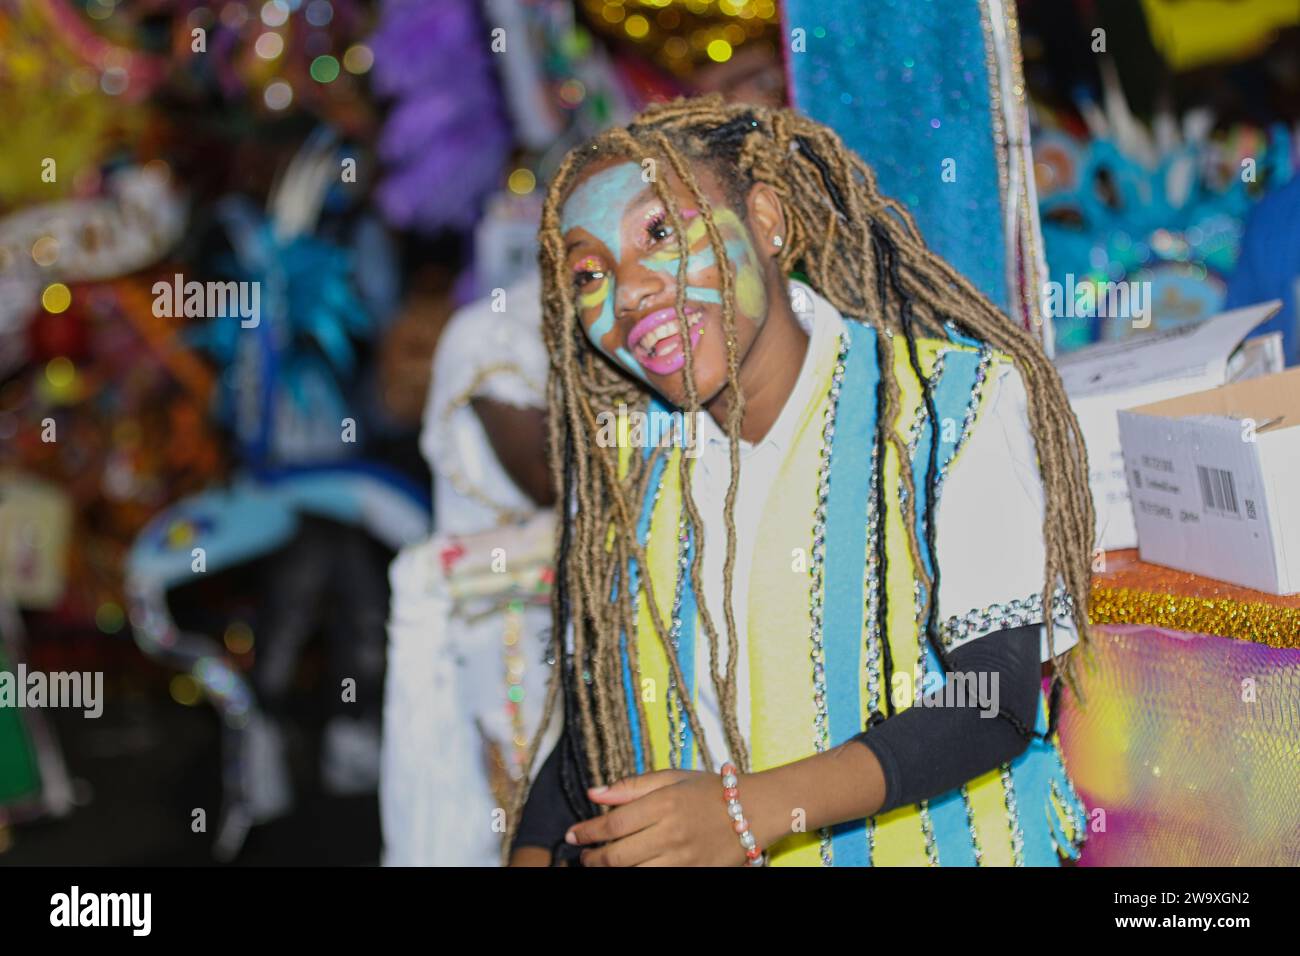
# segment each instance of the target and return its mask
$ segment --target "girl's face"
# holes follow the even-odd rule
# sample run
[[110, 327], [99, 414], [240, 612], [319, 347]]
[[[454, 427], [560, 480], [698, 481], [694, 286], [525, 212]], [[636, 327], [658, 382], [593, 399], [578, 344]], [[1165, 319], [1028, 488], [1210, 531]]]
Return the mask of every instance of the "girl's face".
[[718, 262], [703, 219], [688, 188], [669, 172], [666, 184], [676, 201], [685, 235], [679, 240], [686, 254], [685, 322], [676, 310], [680, 244], [653, 182], [643, 179], [640, 163], [616, 158], [593, 164], [583, 172], [564, 204], [561, 215], [569, 271], [584, 329], [593, 346], [676, 405], [685, 404], [683, 334], [689, 334], [694, 352], [694, 378], [699, 402], [708, 403], [727, 383], [727, 357], [722, 315], [722, 269], [729, 269], [733, 281], [738, 358], [743, 361], [768, 313], [771, 259], [756, 252], [760, 247], [745, 220], [749, 209], [732, 207], [710, 170], [699, 167], [695, 172], [725, 246], [725, 260]]

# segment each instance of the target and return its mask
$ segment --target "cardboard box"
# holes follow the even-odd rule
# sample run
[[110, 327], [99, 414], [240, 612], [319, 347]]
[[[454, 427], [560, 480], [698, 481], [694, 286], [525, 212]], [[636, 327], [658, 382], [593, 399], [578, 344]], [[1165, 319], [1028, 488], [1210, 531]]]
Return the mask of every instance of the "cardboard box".
[[1119, 429], [1142, 559], [1275, 594], [1300, 593], [1300, 367], [1284, 372], [1158, 402], [1119, 413]]
[[1203, 322], [1117, 342], [1101, 343], [1059, 357], [1056, 363], [1084, 436], [1089, 458], [1089, 480], [1097, 517], [1097, 546], [1106, 550], [1135, 547], [1137, 538], [1121, 450], [1117, 413], [1124, 409], [1218, 386], [1230, 380], [1229, 365], [1234, 360], [1240, 376], [1281, 371], [1280, 350], [1259, 343], [1244, 358], [1238, 354], [1250, 332], [1280, 309], [1281, 302], [1277, 300], [1223, 313]]

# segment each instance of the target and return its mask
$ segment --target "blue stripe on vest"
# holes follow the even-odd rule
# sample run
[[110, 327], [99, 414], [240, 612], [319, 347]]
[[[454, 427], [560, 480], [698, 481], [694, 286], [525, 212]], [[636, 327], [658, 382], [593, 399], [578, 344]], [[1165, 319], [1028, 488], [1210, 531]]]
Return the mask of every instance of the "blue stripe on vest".
[[[625, 695], [633, 746], [638, 774], [647, 772], [650, 768], [645, 767], [642, 752], [642, 735], [630, 660], [627, 648], [628, 635], [624, 631], [620, 636], [621, 662]], [[656, 496], [651, 491], [644, 499], [636, 530], [637, 539], [644, 548], [647, 540]], [[654, 463], [648, 487], [654, 490], [662, 479], [667, 456], [663, 455]], [[639, 571], [634, 558], [629, 561], [628, 578], [629, 594], [636, 595], [639, 584]], [[650, 421], [655, 422], [659, 418], [654, 412], [666, 412], [666, 408], [656, 399], [652, 399]], [[643, 454], [648, 457], [655, 445], [649, 442]], [[611, 601], [617, 599], [617, 585], [616, 581]]]
[[[975, 384], [979, 361], [978, 354], [954, 349], [943, 353], [942, 373], [932, 385], [932, 399], [938, 424], [926, 419], [912, 464], [914, 484], [917, 493], [916, 532], [927, 571], [933, 571], [935, 557], [925, 548], [924, 521], [925, 510], [938, 505], [930, 500], [930, 490], [926, 480], [931, 442], [937, 439], [936, 468], [941, 470], [950, 463], [960, 437], [958, 429], [964, 417]], [[946, 866], [975, 866], [976, 860], [965, 809], [959, 790], [954, 790], [928, 801], [931, 826], [940, 862]], [[923, 641], [928, 672], [940, 672], [942, 668], [928, 641]]]
[[[870, 463], [876, 425], [876, 386], [879, 376], [874, 347], [874, 329], [847, 321], [851, 342], [835, 419], [835, 430], [831, 445], [830, 481], [825, 520], [825, 565], [822, 638], [830, 741], [835, 744], [843, 743], [863, 730], [860, 678], [863, 661], [864, 574], [871, 473]], [[834, 826], [831, 849], [836, 866], [867, 866], [870, 862], [864, 820]], [[831, 555], [856, 556], [857, 560], [830, 560]]]
[[[1024, 753], [1010, 763], [1012, 785], [1016, 795], [1019, 820], [1024, 839], [1023, 858], [1025, 866], [1059, 866], [1059, 858], [1053, 846], [1051, 820], [1050, 779], [1054, 766], [1060, 766], [1057, 754], [1049, 742], [1035, 738]], [[1047, 730], [1045, 701], [1040, 696], [1035, 732], [1042, 734]]]

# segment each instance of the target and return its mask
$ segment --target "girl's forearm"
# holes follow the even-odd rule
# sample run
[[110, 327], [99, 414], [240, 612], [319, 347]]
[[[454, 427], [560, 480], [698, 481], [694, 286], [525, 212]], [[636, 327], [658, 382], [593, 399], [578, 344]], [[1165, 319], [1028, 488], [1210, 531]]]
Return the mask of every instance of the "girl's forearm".
[[512, 867], [548, 867], [552, 865], [552, 853], [544, 848], [528, 846], [515, 848], [510, 857], [508, 865]]
[[796, 823], [806, 831], [873, 816], [883, 808], [886, 795], [886, 776], [877, 752], [889, 763], [892, 807], [946, 791], [1022, 754], [1029, 742], [1019, 729], [1035, 725], [1040, 699], [1040, 625], [1032, 624], [993, 633], [954, 650], [950, 659], [954, 673], [990, 674], [995, 695], [993, 710], [1013, 716], [1015, 720], [988, 719], [986, 706], [947, 707], [938, 691], [925, 707], [908, 708], [874, 729], [872, 747], [855, 739], [824, 753], [752, 776], [741, 783], [741, 800], [764, 847], [789, 834]]
[[739, 785], [740, 797], [753, 831], [761, 846], [768, 847], [793, 832], [813, 832], [821, 828], [872, 816], [883, 806], [886, 793], [884, 774], [878, 759], [869, 748], [857, 741], [850, 741], [826, 752], [773, 769], [743, 776]]

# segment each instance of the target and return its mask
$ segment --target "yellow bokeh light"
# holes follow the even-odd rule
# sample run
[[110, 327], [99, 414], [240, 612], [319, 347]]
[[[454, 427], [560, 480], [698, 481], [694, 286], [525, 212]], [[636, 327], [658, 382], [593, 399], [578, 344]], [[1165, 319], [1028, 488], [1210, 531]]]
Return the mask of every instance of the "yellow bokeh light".
[[175, 549], [186, 547], [195, 540], [194, 527], [186, 521], [177, 521], [167, 528], [165, 535], [165, 540], [168, 547]]
[[727, 62], [731, 58], [733, 50], [732, 46], [726, 39], [715, 39], [708, 44], [706, 51], [709, 58], [716, 62], [721, 63]]
[[59, 390], [67, 389], [74, 383], [76, 376], [76, 369], [73, 363], [66, 357], [60, 356], [48, 361], [45, 370], [46, 379], [51, 386]]
[[53, 314], [63, 313], [71, 304], [71, 293], [68, 287], [62, 283], [51, 283], [42, 294], [42, 304], [46, 311]]
[[629, 36], [635, 39], [639, 39], [645, 37], [649, 31], [649, 22], [645, 17], [638, 14], [627, 18], [624, 28]]
[[535, 176], [531, 170], [521, 167], [512, 171], [507, 180], [507, 185], [511, 192], [517, 195], [528, 195], [534, 191], [536, 184]]
[[169, 683], [170, 696], [177, 702], [186, 706], [193, 706], [199, 702], [201, 694], [198, 684], [189, 674], [178, 674], [173, 677]]
[[347, 49], [343, 57], [343, 66], [346, 71], [355, 75], [364, 74], [371, 69], [374, 59], [373, 53], [369, 47], [363, 44], [355, 44]]

